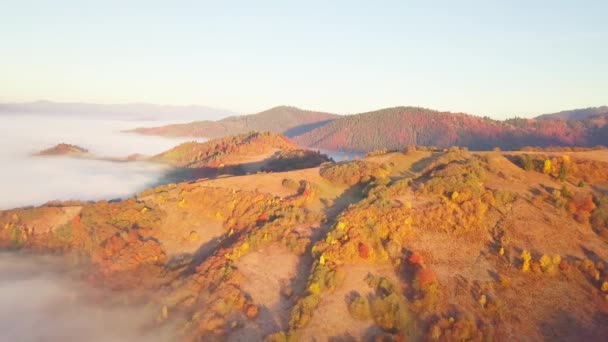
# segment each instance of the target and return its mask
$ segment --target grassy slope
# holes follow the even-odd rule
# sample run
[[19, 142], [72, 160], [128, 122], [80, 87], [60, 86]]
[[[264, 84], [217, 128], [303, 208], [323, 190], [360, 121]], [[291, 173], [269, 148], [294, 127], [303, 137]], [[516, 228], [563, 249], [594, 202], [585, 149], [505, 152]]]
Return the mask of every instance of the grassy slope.
[[[512, 153], [470, 153], [455, 151], [448, 153], [413, 152], [407, 155], [395, 153], [372, 157], [366, 162], [387, 164], [388, 177], [362, 191], [359, 185], [348, 187], [335, 184], [321, 177], [319, 168], [286, 172], [222, 178], [155, 188], [127, 201], [0, 212], [0, 241], [7, 246], [46, 249], [50, 247], [72, 249], [93, 255], [93, 270], [103, 270], [96, 278], [101, 284], [151, 290], [150, 306], [168, 306], [169, 316], [160, 318], [177, 324], [189, 338], [219, 335], [228, 340], [263, 337], [280, 329], [304, 340], [312, 336], [322, 340], [351, 337], [363, 339], [385, 334], [410, 340], [427, 340], [431, 335], [443, 340], [490, 338], [501, 340], [600, 340], [608, 333], [603, 321], [608, 313], [608, 305], [600, 288], [608, 273], [598, 263], [608, 261], [604, 238], [596, 233], [588, 221], [575, 219], [567, 204], [561, 207], [555, 193], [566, 184], [575, 197], [588, 194], [599, 196], [592, 183], [577, 189], [578, 177], [588, 173], [573, 168], [565, 183], [539, 171], [526, 171], [512, 162]], [[361, 321], [350, 316], [348, 305], [356, 292], [375, 304], [370, 317]], [[537, 264], [542, 254], [562, 256], [569, 266], [546, 272]], [[284, 178], [302, 179], [316, 185], [311, 192], [300, 193], [283, 185]], [[577, 158], [606, 162], [607, 152], [568, 153], [575, 164]], [[521, 256], [523, 249], [532, 252], [533, 269], [523, 273]], [[370, 272], [391, 284], [371, 288], [365, 279]], [[297, 248], [299, 239], [308, 239], [314, 248]], [[48, 222], [44, 229], [29, 229], [43, 222]], [[292, 315], [302, 307], [308, 316]], [[288, 220], [290, 209], [298, 214]], [[562, 158], [557, 151], [550, 158]]]
[[153, 161], [163, 162], [184, 167], [202, 167], [209, 166], [216, 167], [221, 164], [229, 164], [242, 162], [242, 158], [253, 157], [259, 155], [265, 155], [269, 152], [273, 152], [277, 150], [292, 150], [298, 147], [282, 135], [268, 132], [250, 132], [234, 136], [215, 139], [203, 143], [195, 142], [189, 142], [181, 144], [150, 159]]

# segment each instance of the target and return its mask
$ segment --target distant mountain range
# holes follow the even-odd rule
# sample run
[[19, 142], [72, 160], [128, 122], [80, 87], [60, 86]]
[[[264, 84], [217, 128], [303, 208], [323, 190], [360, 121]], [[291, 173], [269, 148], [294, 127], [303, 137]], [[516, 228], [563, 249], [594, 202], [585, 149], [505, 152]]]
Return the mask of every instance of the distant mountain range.
[[46, 114], [70, 116], [76, 116], [80, 118], [97, 118], [131, 120], [153, 120], [178, 121], [199, 120], [202, 118], [217, 120], [237, 113], [226, 110], [197, 105], [184, 106], [162, 105], [143, 103], [109, 104], [73, 103], [67, 103], [47, 101], [38, 101], [34, 102], [14, 103], [0, 103], [0, 115], [5, 114]]
[[502, 121], [461, 113], [442, 112], [416, 107], [400, 107], [388, 108], [370, 112], [343, 116], [327, 113], [303, 110], [293, 107], [281, 106], [255, 114], [229, 117], [218, 121], [204, 121], [150, 128], [137, 128], [134, 132], [153, 135], [203, 137], [212, 138], [237, 134], [249, 131], [270, 131], [284, 134], [304, 147], [327, 150], [358, 152], [367, 152], [383, 148], [398, 149], [408, 145], [421, 145], [442, 147], [461, 146], [476, 150], [487, 150], [497, 147], [504, 149], [513, 149], [529, 146], [585, 146], [608, 145], [608, 107], [589, 108], [544, 115], [531, 119], [515, 118]]
[[140, 128], [133, 130], [133, 132], [150, 135], [157, 135], [177, 137], [197, 137], [214, 138], [239, 134], [251, 131], [270, 131], [276, 133], [280, 133], [292, 137], [320, 127], [340, 117], [339, 115], [321, 112], [302, 110], [294, 107], [284, 106], [280, 106], [255, 114], [228, 117], [217, 121], [199, 121], [188, 123], [149, 128]]
[[593, 107], [587, 108], [562, 111], [557, 113], [545, 114], [538, 116], [537, 119], [551, 119], [574, 120], [579, 120], [586, 119], [593, 116], [603, 115], [608, 114], [608, 106], [603, 106], [599, 107]]

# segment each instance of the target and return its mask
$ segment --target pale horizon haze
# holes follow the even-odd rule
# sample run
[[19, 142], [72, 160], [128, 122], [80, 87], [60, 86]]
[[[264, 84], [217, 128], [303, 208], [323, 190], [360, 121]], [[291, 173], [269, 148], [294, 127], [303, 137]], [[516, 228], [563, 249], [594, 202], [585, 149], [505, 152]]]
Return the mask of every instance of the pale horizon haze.
[[0, 102], [21, 102], [47, 100], [64, 102], [119, 103], [141, 102], [178, 105], [196, 104], [227, 109], [241, 113], [253, 113], [279, 105], [291, 105], [307, 109], [347, 114], [403, 105], [490, 116], [499, 119], [515, 116], [530, 116], [563, 110], [608, 104], [608, 27], [605, 22], [608, 5], [607, 1], [460, 1], [330, 1], [233, 1], [229, 2], [209, 1], [5, 1], [0, 2]]

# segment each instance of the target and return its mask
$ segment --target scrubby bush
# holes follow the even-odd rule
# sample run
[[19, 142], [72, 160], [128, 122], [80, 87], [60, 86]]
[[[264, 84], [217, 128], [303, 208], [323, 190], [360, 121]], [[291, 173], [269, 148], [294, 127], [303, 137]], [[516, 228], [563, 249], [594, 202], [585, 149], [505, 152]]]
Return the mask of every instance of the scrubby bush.
[[282, 331], [266, 336], [266, 339], [265, 337], [264, 342], [288, 342], [288, 340], [287, 336], [284, 331], [283, 333]]
[[356, 293], [351, 300], [348, 307], [349, 312], [353, 318], [364, 321], [369, 320], [371, 316], [370, 310], [370, 306], [368, 300], [360, 295], [361, 294]]
[[448, 318], [441, 318], [431, 325], [425, 340], [440, 341], [494, 341], [494, 334], [490, 326], [479, 327], [475, 319], [469, 315], [456, 315], [463, 317], [454, 318], [452, 315]]
[[377, 277], [369, 273], [365, 280], [370, 287], [376, 289], [376, 294], [370, 301], [371, 315], [377, 325], [385, 331], [390, 332], [404, 331], [410, 317], [407, 302], [394, 285], [389, 280], [384, 277]]
[[484, 181], [487, 171], [487, 163], [481, 158], [470, 158], [465, 162], [453, 162], [430, 173], [431, 178], [419, 186], [418, 192], [424, 195], [432, 194], [441, 195], [441, 205], [429, 207], [424, 213], [416, 213], [414, 220], [426, 228], [450, 232], [470, 232], [478, 230], [483, 224], [490, 205], [494, 205], [496, 201], [493, 192], [485, 188]]
[[523, 167], [526, 171], [533, 171], [535, 168], [533, 159], [529, 156], [531, 155], [523, 155], [521, 158], [521, 160]]
[[387, 149], [382, 149], [378, 150], [375, 150], [367, 153], [366, 156], [366, 157], [370, 157], [383, 155], [388, 153], [391, 152]]
[[567, 168], [565, 163], [562, 163], [559, 168], [558, 177], [559, 180], [563, 182], [566, 181], [567, 177]]
[[517, 193], [507, 190], [498, 190], [494, 191], [494, 197], [496, 201], [499, 206], [504, 206], [504, 205], [513, 203], [517, 198], [518, 197]]
[[390, 174], [390, 167], [370, 162], [360, 161], [351, 161], [349, 162], [343, 162], [329, 165], [321, 168], [320, 173], [321, 176], [333, 183], [341, 185], [352, 186], [361, 183], [367, 183], [375, 179], [384, 178]]
[[290, 190], [294, 191], [298, 190], [300, 186], [299, 182], [296, 181], [290, 178], [284, 178], [282, 182], [282, 186]]
[[324, 163], [334, 161], [326, 155], [316, 151], [297, 149], [299, 150], [284, 150], [277, 152], [267, 164], [262, 169], [262, 171], [271, 172], [281, 172], [316, 167]]
[[403, 153], [406, 155], [409, 155], [415, 153], [417, 151], [417, 147], [414, 145], [408, 145], [403, 149]]
[[583, 223], [588, 223], [592, 213], [596, 207], [591, 193], [578, 193], [571, 197], [567, 205], [568, 210], [578, 222]]
[[557, 255], [552, 256], [554, 257], [549, 257], [548, 255], [544, 255], [540, 258], [539, 263], [541, 268], [544, 273], [552, 274], [557, 272], [562, 261], [561, 256]]
[[402, 304], [403, 300], [395, 293], [391, 293], [391, 294], [374, 298], [371, 303], [371, 310], [375, 323], [382, 329], [389, 332], [394, 332], [400, 330], [407, 320], [407, 314]]
[[311, 319], [314, 311], [317, 307], [320, 299], [318, 294], [309, 294], [298, 301], [292, 310], [289, 323], [290, 330], [295, 330], [306, 326]]

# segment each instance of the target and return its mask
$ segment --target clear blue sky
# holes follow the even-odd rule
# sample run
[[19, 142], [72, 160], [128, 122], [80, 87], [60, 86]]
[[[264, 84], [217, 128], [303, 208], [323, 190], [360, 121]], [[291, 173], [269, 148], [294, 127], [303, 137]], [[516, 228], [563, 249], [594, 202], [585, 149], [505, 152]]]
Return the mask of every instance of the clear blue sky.
[[0, 0], [0, 101], [6, 102], [42, 99], [104, 103], [145, 102], [168, 104], [202, 104], [248, 113], [283, 104], [342, 113], [358, 112], [396, 105], [410, 105], [503, 118], [515, 115], [526, 116], [559, 110], [608, 104], [608, 1], [257, 1], [56, 1]]

